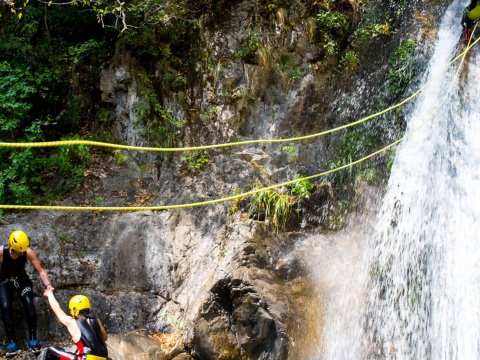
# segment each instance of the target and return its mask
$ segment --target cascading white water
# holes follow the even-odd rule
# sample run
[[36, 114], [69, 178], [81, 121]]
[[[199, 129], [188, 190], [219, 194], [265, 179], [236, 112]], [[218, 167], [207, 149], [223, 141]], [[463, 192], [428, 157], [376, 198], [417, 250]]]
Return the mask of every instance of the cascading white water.
[[[317, 359], [418, 359], [449, 360], [480, 359], [480, 140], [480, 112], [477, 107], [480, 96], [480, 62], [475, 50], [468, 56], [458, 82], [454, 82], [447, 99], [440, 109], [436, 109], [454, 76], [454, 67], [429, 87], [416, 102], [409, 116], [407, 133], [421, 127], [401, 143], [397, 150], [387, 191], [374, 229], [365, 245], [363, 264], [367, 271], [357, 270], [354, 281], [363, 282], [365, 295], [363, 309], [347, 305], [342, 308], [340, 299], [331, 299], [325, 322], [322, 350]], [[441, 23], [433, 57], [430, 62], [425, 81], [438, 72], [456, 55], [461, 31], [459, 20], [465, 1], [456, 0], [450, 5]]]
[[[366, 357], [405, 359], [480, 359], [480, 303], [475, 303], [480, 297], [480, 244], [476, 235], [480, 232], [480, 212], [479, 208], [480, 178], [476, 170], [480, 162], [478, 138], [478, 121], [475, 117], [474, 99], [480, 96], [478, 89], [478, 60], [471, 53], [461, 81], [455, 84], [448, 99], [437, 112], [436, 105], [440, 102], [453, 75], [453, 70], [437, 84], [433, 84], [417, 102], [406, 131], [412, 131], [427, 119], [426, 125], [403, 142], [397, 152], [388, 187], [369, 254], [370, 269], [367, 289], [368, 297], [364, 326]], [[435, 52], [430, 65], [429, 74], [435, 74], [454, 56], [460, 32], [458, 21], [463, 5], [457, 0], [448, 10], [441, 24]]]

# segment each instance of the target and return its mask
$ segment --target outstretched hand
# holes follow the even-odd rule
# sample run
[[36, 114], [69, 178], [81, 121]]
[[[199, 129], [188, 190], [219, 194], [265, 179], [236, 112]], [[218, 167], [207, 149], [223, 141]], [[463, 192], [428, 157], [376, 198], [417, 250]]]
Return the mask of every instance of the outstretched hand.
[[46, 288], [43, 294], [44, 297], [48, 297], [49, 293], [53, 293], [54, 289], [53, 287], [49, 287], [47, 288]]

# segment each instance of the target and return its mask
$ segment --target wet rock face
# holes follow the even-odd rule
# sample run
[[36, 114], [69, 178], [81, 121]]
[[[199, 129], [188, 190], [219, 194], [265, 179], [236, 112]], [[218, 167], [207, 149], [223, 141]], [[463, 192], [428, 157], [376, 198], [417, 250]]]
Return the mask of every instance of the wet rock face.
[[[1, 236], [5, 238], [12, 229], [22, 228], [30, 235], [32, 248], [36, 251], [51, 279], [58, 300], [64, 310], [68, 312], [67, 304], [70, 297], [78, 293], [87, 295], [91, 299], [93, 313], [100, 318], [111, 335], [122, 334], [134, 329], [145, 329], [158, 332], [170, 332], [182, 334], [185, 350], [201, 359], [235, 359], [248, 358], [281, 359], [285, 356], [288, 337], [284, 334], [288, 313], [289, 291], [285, 291], [283, 272], [276, 273], [275, 264], [282, 251], [281, 247], [289, 243], [282, 237], [270, 237], [260, 224], [235, 217], [226, 222], [223, 206], [208, 209], [175, 212], [111, 214], [71, 213], [63, 214], [48, 213], [40, 214], [31, 213], [10, 217], [10, 223], [2, 229]], [[57, 322], [41, 295], [42, 287], [38, 276], [29, 268], [37, 294], [36, 303], [39, 322], [38, 333], [43, 342], [55, 344], [55, 339], [69, 339], [66, 329]], [[26, 332], [23, 312], [17, 300], [14, 305], [18, 337], [22, 341]], [[111, 346], [127, 354], [138, 346], [138, 339], [127, 337], [120, 342], [113, 342]]]
[[110, 356], [114, 359], [127, 359], [136, 360], [149, 359], [164, 360], [172, 358], [172, 354], [167, 352], [162, 348], [162, 344], [151, 337], [140, 334], [127, 334], [125, 335], [118, 335], [110, 336], [107, 342]]
[[[297, 333], [301, 325], [319, 341], [318, 327], [310, 317], [319, 310], [311, 306], [312, 293], [301, 263], [291, 254], [293, 245], [302, 239], [278, 233], [238, 213], [230, 214], [228, 204], [193, 209], [156, 212], [114, 213], [31, 212], [6, 217], [0, 235], [4, 239], [15, 228], [24, 229], [31, 237], [33, 249], [37, 252], [55, 287], [58, 300], [66, 311], [69, 297], [81, 292], [90, 298], [94, 312], [103, 322], [110, 334], [123, 334], [137, 328], [182, 333], [186, 351], [197, 359], [267, 359], [306, 358], [299, 348], [289, 354], [289, 344], [293, 338], [301, 345], [307, 345]], [[263, 21], [259, 30], [265, 41], [270, 39], [292, 56], [293, 68], [302, 72], [298, 79], [289, 79], [286, 73], [264, 69], [251, 58], [247, 64], [232, 55], [245, 45], [246, 37], [258, 18], [257, 1], [232, 1], [215, 1], [218, 7], [225, 6], [221, 22], [212, 21], [203, 39], [219, 69], [219, 74], [208, 74], [199, 60], [199, 82], [192, 85], [187, 105], [178, 102], [179, 94], [159, 94], [159, 98], [181, 118], [191, 106], [200, 113], [214, 106], [216, 110], [210, 119], [191, 117], [188, 127], [179, 137], [180, 144], [220, 143], [246, 136], [253, 138], [277, 138], [310, 133], [330, 128], [336, 123], [370, 110], [369, 103], [385, 78], [382, 65], [388, 57], [388, 39], [372, 44], [365, 51], [371, 53], [364, 70], [369, 74], [376, 68], [373, 79], [346, 73], [338, 75], [329, 67], [331, 63], [322, 63], [320, 46], [309, 40], [300, 19], [308, 14], [303, 2], [295, 2], [290, 14], [294, 20], [291, 31], [268, 29], [272, 19]], [[117, 205], [124, 205], [111, 191], [124, 191], [131, 203], [140, 190], [148, 188], [155, 203], [178, 204], [222, 197], [237, 189], [250, 190], [255, 179], [267, 184], [284, 181], [301, 171], [316, 173], [326, 159], [329, 141], [321, 140], [297, 144], [295, 154], [286, 154], [279, 146], [270, 145], [209, 153], [209, 164], [202, 173], [182, 173], [178, 158], [130, 152], [129, 164], [121, 168], [105, 159], [105, 170], [83, 194], [74, 194], [64, 204], [83, 204], [87, 197], [102, 196]], [[139, 63], [128, 54], [120, 54], [103, 73], [100, 86], [103, 101], [113, 107], [115, 133], [122, 144], [148, 145], [142, 124], [138, 124], [138, 109], [146, 100], [141, 78], [148, 75]], [[123, 352], [119, 358], [132, 359], [132, 351], [144, 351], [149, 359], [164, 356], [178, 360], [190, 359], [190, 354], [168, 354], [152, 340], [128, 337], [112, 337], [111, 346]], [[328, 186], [319, 185], [312, 198], [301, 211], [307, 228], [317, 232], [328, 216], [328, 201], [334, 196]], [[54, 319], [41, 295], [42, 288], [38, 275], [34, 275], [40, 338], [47, 343], [67, 336], [66, 330]], [[16, 325], [20, 340], [25, 336], [24, 316], [20, 304], [15, 302]], [[352, 106], [345, 110], [346, 99], [350, 99]]]
[[[1, 235], [5, 240], [12, 229], [24, 229], [30, 237], [32, 249], [36, 252], [50, 278], [58, 300], [64, 310], [68, 313], [68, 302], [71, 296], [82, 293], [90, 298], [93, 313], [100, 318], [111, 333], [125, 332], [137, 328], [143, 328], [152, 322], [160, 308], [166, 302], [165, 298], [172, 292], [172, 283], [170, 275], [170, 264], [156, 222], [143, 215], [120, 217], [82, 213], [61, 215], [52, 214], [28, 214], [2, 229]], [[34, 283], [34, 292], [37, 296], [35, 300], [39, 321], [38, 333], [41, 339], [66, 337], [67, 332], [56, 320], [42, 297], [43, 285], [33, 267], [28, 264], [27, 269]], [[17, 297], [15, 297], [14, 311], [18, 336], [22, 339], [26, 331], [24, 314]], [[0, 326], [0, 334], [3, 334], [3, 326]]]
[[[219, 281], [211, 290], [211, 298], [202, 306], [193, 343], [195, 349], [201, 356], [209, 358], [220, 358], [230, 346], [231, 352], [230, 357], [236, 354], [242, 358], [281, 358], [275, 352], [274, 346], [278, 336], [276, 326], [276, 321], [269, 312], [268, 306], [262, 299], [261, 295], [250, 285], [246, 284], [239, 279], [226, 278]], [[285, 344], [280, 344], [279, 347], [284, 347]]]

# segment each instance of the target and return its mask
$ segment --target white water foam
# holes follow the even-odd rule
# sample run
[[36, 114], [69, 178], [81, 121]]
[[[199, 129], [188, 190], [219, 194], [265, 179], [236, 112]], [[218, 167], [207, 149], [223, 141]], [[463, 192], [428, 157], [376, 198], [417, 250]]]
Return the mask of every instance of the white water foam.
[[[377, 221], [377, 226], [368, 237], [363, 264], [369, 271], [357, 271], [350, 281], [362, 283], [365, 296], [362, 310], [357, 306], [342, 305], [341, 298], [347, 296], [349, 289], [342, 290], [331, 299], [327, 312], [322, 349], [318, 359], [418, 359], [449, 360], [480, 359], [480, 126], [480, 112], [476, 109], [480, 96], [480, 62], [475, 50], [469, 57], [459, 81], [454, 83], [449, 96], [441, 108], [436, 110], [454, 76], [454, 68], [438, 79], [419, 97], [409, 118], [407, 132], [425, 124], [398, 147], [389, 183]], [[459, 20], [465, 1], [454, 1], [447, 11], [441, 23], [434, 53], [425, 76], [425, 80], [438, 73], [456, 54], [461, 31]], [[341, 278], [338, 289], [342, 288]]]

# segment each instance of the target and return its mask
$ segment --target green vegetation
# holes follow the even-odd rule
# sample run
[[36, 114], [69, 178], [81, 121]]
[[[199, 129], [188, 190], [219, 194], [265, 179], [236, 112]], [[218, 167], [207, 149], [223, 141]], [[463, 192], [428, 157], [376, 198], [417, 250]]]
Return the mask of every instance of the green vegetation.
[[145, 126], [143, 135], [153, 144], [163, 147], [173, 147], [175, 140], [175, 132], [179, 129], [183, 128], [186, 124], [185, 120], [176, 118], [171, 110], [166, 108], [161, 105], [156, 93], [149, 83], [150, 88], [144, 92], [144, 97], [137, 110], [138, 122]]
[[278, 55], [278, 59], [276, 65], [279, 70], [287, 74], [289, 80], [294, 81], [300, 79], [302, 74], [301, 72], [301, 68], [297, 67], [295, 63], [295, 58], [293, 54], [283, 52]]
[[389, 174], [393, 165], [394, 157], [395, 159], [395, 154], [396, 152], [394, 148], [391, 148], [389, 151], [389, 153], [387, 163], [387, 170]]
[[[173, 111], [165, 105], [161, 96], [168, 91], [182, 92], [185, 98], [190, 97], [189, 89], [197, 78], [195, 39], [199, 38], [206, 17], [210, 16], [214, 5], [212, 1], [134, 0], [128, 2], [83, 0], [76, 0], [69, 6], [31, 2], [3, 2], [0, 12], [0, 136], [4, 142], [55, 140], [78, 133], [87, 134], [95, 129], [95, 137], [111, 138], [112, 134], [107, 129], [113, 113], [111, 109], [92, 106], [100, 103], [100, 91], [91, 91], [99, 82], [99, 74], [112, 54], [107, 51], [127, 52], [141, 64], [147, 91], [142, 93], [137, 115], [145, 136], [153, 146], [173, 146], [177, 135], [186, 124], [186, 120], [176, 118]], [[33, 203], [45, 200], [54, 200], [66, 192], [76, 189], [81, 181], [90, 156], [86, 147], [67, 147], [51, 149], [0, 150], [0, 201], [7, 203]], [[344, 12], [345, 7], [340, 0], [324, 0], [313, 3], [314, 16], [304, 23], [312, 40], [319, 41], [327, 56], [339, 56], [341, 67], [354, 70], [358, 63], [358, 55], [353, 51], [345, 51], [347, 45], [346, 36], [351, 21]], [[263, 42], [259, 27], [266, 25], [254, 22], [236, 56], [246, 61], [255, 60], [263, 67], [275, 66], [293, 81], [301, 78], [302, 71], [292, 49], [277, 55], [273, 48]], [[307, 197], [312, 185], [298, 184], [289, 188], [289, 194], [267, 194], [275, 200], [271, 209], [279, 208], [277, 216], [272, 209], [272, 221], [282, 225], [281, 215], [293, 197]], [[391, 60], [391, 88], [402, 89], [407, 77], [402, 64], [410, 48], [405, 45]], [[343, 164], [359, 152], [357, 148], [370, 143], [367, 135], [344, 139], [343, 150], [334, 162]], [[295, 24], [288, 19], [285, 1], [274, 1], [259, 5], [274, 15], [277, 26], [283, 29]], [[182, 154], [181, 160], [189, 172], [200, 172], [209, 161], [206, 152]], [[391, 33], [390, 25], [386, 22], [366, 26], [357, 37]], [[244, 87], [236, 83], [223, 94], [230, 100], [237, 100], [247, 96]], [[201, 113], [199, 121], [207, 121], [215, 116], [216, 109], [212, 107]], [[113, 160], [122, 165], [128, 158], [120, 151], [114, 151]], [[223, 60], [215, 59], [214, 71], [220, 74]], [[291, 155], [297, 150], [292, 145], [281, 149]]]
[[283, 52], [279, 54], [279, 58], [277, 64], [278, 69], [281, 71], [287, 71], [293, 68], [295, 63], [295, 58], [293, 54], [285, 52]]
[[379, 174], [377, 169], [373, 167], [368, 167], [359, 172], [358, 177], [357, 175], [357, 180], [361, 180], [364, 181], [369, 184], [374, 186], [378, 186], [380, 183], [380, 174]]
[[236, 101], [245, 97], [246, 95], [246, 91], [240, 88], [235, 88], [229, 91], [227, 90], [224, 90], [222, 94], [227, 100], [232, 101]]
[[216, 106], [212, 106], [207, 109], [201, 112], [200, 115], [203, 119], [211, 119], [215, 117], [218, 111], [218, 107]]
[[104, 204], [106, 199], [105, 198], [100, 196], [97, 196], [94, 198], [94, 202], [96, 206], [100, 206]]
[[180, 71], [176, 71], [172, 69], [168, 69], [170, 70], [167, 70], [163, 78], [163, 79], [168, 86], [170, 90], [176, 92], [185, 90], [188, 84], [188, 80], [184, 74]]
[[[235, 200], [231, 201], [229, 208], [229, 213], [232, 214], [240, 210], [241, 205], [243, 198], [244, 197], [242, 197]], [[234, 190], [230, 195], [230, 196], [234, 196], [239, 195], [242, 193], [242, 189], [238, 187], [234, 189]]]
[[90, 39], [85, 42], [68, 48], [68, 54], [70, 58], [73, 65], [77, 65], [84, 61], [88, 58], [92, 56], [96, 56], [102, 49], [102, 45], [98, 41], [93, 39]]
[[[5, 4], [0, 9], [0, 138], [6, 142], [34, 142], [78, 138], [79, 127], [87, 111], [84, 105], [85, 98], [79, 94], [82, 90], [82, 86], [98, 75], [107, 54], [100, 40], [92, 38], [97, 34], [93, 31], [82, 32], [96, 22], [94, 18], [90, 21], [85, 14], [73, 12], [71, 7], [62, 8], [54, 7], [47, 14], [44, 5], [32, 3], [22, 8], [12, 8], [7, 13]], [[82, 180], [85, 168], [90, 159], [88, 148], [81, 146], [70, 147], [35, 149], [0, 149], [0, 199], [1, 203], [28, 204], [55, 200], [78, 187]], [[78, 36], [68, 36], [72, 32], [65, 31], [66, 26], [75, 28], [78, 32]], [[77, 78], [74, 83], [69, 81], [73, 75]], [[14, 11], [18, 16], [11, 16]]]
[[60, 240], [61, 244], [68, 245], [73, 244], [74, 242], [70, 235], [68, 233], [61, 231], [57, 234], [58, 239]]
[[282, 194], [274, 190], [265, 190], [254, 194], [251, 198], [248, 211], [250, 217], [254, 216], [255, 213], [257, 217], [264, 215], [265, 220], [271, 221], [269, 222], [277, 229], [284, 228], [290, 216], [293, 203], [293, 199], [291, 195], [286, 194]]
[[289, 73], [289, 78], [292, 82], [293, 81], [300, 79], [302, 74], [300, 68], [293, 68]]
[[117, 149], [113, 151], [113, 158], [116, 164], [117, 163], [118, 165], [122, 165], [126, 163], [128, 159], [128, 155], [124, 153], [125, 152], [119, 149]]
[[209, 162], [208, 156], [207, 158], [208, 153], [205, 149], [204, 151], [200, 151], [186, 152], [181, 155], [180, 160], [182, 162], [185, 164], [188, 171], [195, 173], [200, 173], [205, 165]]
[[413, 39], [406, 39], [396, 48], [389, 58], [390, 69], [389, 74], [389, 88], [390, 94], [394, 97], [400, 96], [406, 89], [415, 72], [413, 57], [415, 51], [416, 43]]
[[297, 146], [294, 145], [296, 144], [289, 144], [282, 147], [282, 151], [286, 153], [287, 153], [289, 161], [291, 161], [295, 159], [295, 156], [297, 152]]
[[392, 35], [393, 31], [388, 21], [382, 23], [368, 23], [361, 27], [356, 31], [356, 38], [360, 40], [375, 38], [381, 35]]
[[254, 57], [255, 53], [261, 44], [258, 29], [254, 28], [249, 30], [249, 33], [247, 38], [246, 41], [245, 47], [241, 49], [236, 51], [234, 55], [239, 58], [244, 59], [251, 59]]
[[294, 144], [290, 144], [282, 147], [282, 151], [283, 151], [291, 155], [295, 154], [296, 150], [296, 146]]
[[359, 61], [358, 54], [354, 51], [350, 50], [345, 52], [340, 60], [340, 65], [347, 70], [354, 70], [358, 65]]
[[[307, 179], [305, 179], [288, 186], [285, 193], [280, 192], [280, 190], [272, 189], [261, 191], [251, 196], [248, 207], [248, 217], [264, 218], [276, 229], [284, 229], [291, 216], [292, 209], [295, 204], [300, 205], [301, 199], [309, 198], [313, 191], [314, 187], [311, 181]], [[301, 175], [297, 174], [293, 179], [303, 179]], [[234, 208], [238, 210], [238, 205]]]
[[348, 18], [343, 14], [337, 11], [331, 10], [324, 10], [322, 9], [317, 15], [318, 26], [326, 31], [333, 32], [331, 31], [346, 29], [348, 22]]
[[[335, 159], [328, 164], [329, 169], [337, 168], [348, 164], [365, 156], [370, 153], [376, 143], [376, 140], [371, 130], [366, 125], [362, 124], [344, 135], [341, 140], [341, 144], [338, 150], [337, 150]], [[329, 175], [328, 177], [332, 180], [344, 180], [348, 178], [353, 178], [354, 174], [358, 171], [358, 165]]]
[[221, 257], [225, 257], [228, 253], [228, 249], [226, 245], [221, 245], [219, 248], [220, 253]]
[[165, 311], [160, 314], [160, 316], [165, 322], [173, 327], [174, 327], [178, 334], [183, 334], [186, 328], [184, 323], [176, 317], [171, 313], [167, 311]]
[[[301, 199], [305, 198], [309, 198], [313, 191], [314, 186], [313, 185], [310, 179], [305, 179], [300, 181], [299, 181], [289, 186], [290, 193], [294, 195], [295, 195]], [[303, 178], [300, 174], [296, 174], [294, 178], [294, 180], [302, 179]]]
[[78, 259], [79, 258], [85, 258], [87, 254], [85, 250], [83, 249], [81, 249], [77, 248], [75, 252]]
[[[328, 56], [333, 56], [338, 54], [339, 48], [338, 39], [341, 34], [347, 30], [349, 24], [347, 16], [339, 11], [334, 10], [328, 9], [321, 9], [317, 16], [317, 31], [322, 41], [324, 50]], [[335, 0], [330, 2], [334, 4]]]
[[[84, 0], [75, 0], [69, 3], [73, 6], [76, 6], [84, 8], [86, 7], [92, 9], [95, 13], [99, 21], [103, 23], [105, 17], [113, 15], [117, 20], [119, 26], [124, 24], [121, 20], [125, 15], [124, 3], [120, 3], [115, 1], [106, 1]], [[34, 5], [30, 4], [28, 0], [23, 1], [5, 1], [1, 4], [6, 7], [9, 6], [8, 12], [15, 15], [18, 20], [22, 19], [24, 15], [28, 13]], [[55, 5], [57, 4], [52, 1], [48, 2], [48, 6]], [[60, 5], [65, 5], [65, 3], [61, 3]]]

